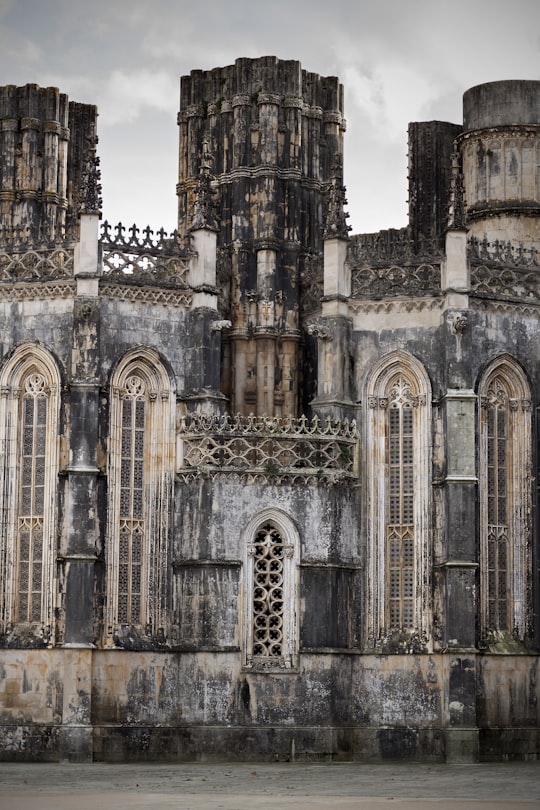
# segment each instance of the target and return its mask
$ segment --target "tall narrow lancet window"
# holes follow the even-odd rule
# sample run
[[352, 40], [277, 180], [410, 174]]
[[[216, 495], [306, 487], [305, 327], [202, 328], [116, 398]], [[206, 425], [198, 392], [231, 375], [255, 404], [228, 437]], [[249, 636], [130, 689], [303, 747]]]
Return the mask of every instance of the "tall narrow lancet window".
[[138, 349], [125, 357], [116, 371], [112, 383], [111, 422], [109, 456], [109, 505], [107, 539], [107, 626], [111, 641], [121, 627], [131, 627], [143, 634], [165, 633], [167, 551], [174, 468], [174, 445], [175, 403], [170, 380], [155, 351]]
[[429, 634], [428, 583], [431, 560], [429, 538], [430, 510], [430, 384], [426, 372], [418, 361], [407, 353], [399, 351], [383, 359], [372, 372], [368, 381], [367, 448], [366, 459], [369, 488], [368, 519], [369, 541], [369, 567], [368, 588], [371, 608], [368, 612], [368, 639], [371, 646], [383, 645], [388, 638], [403, 632], [426, 640]]
[[480, 387], [480, 567], [482, 635], [486, 636], [494, 632], [511, 632], [522, 638], [526, 635], [528, 618], [527, 594], [529, 589], [528, 574], [531, 562], [530, 533], [531, 489], [531, 435], [530, 390], [525, 376], [517, 364], [507, 357], [502, 357], [493, 363], [484, 374]]
[[34, 634], [48, 642], [53, 636], [54, 601], [56, 592], [55, 581], [57, 487], [59, 459], [58, 452], [58, 434], [60, 377], [54, 360], [44, 349], [34, 344], [19, 347], [5, 365], [0, 376], [0, 449], [3, 469], [0, 496], [0, 580], [3, 591], [1, 605], [1, 620], [4, 633], [17, 625], [28, 625]]
[[269, 510], [251, 523], [246, 533], [248, 539], [247, 546], [244, 633], [245, 663], [248, 668], [263, 670], [276, 669], [290, 669], [296, 666], [297, 648], [296, 576], [298, 543], [295, 529], [289, 518], [274, 510]]
[[386, 450], [388, 469], [388, 522], [386, 526], [386, 553], [388, 608], [387, 624], [390, 630], [414, 627], [414, 577], [415, 571], [414, 540], [415, 536], [414, 513], [414, 401], [409, 380], [404, 375], [399, 375], [393, 380], [389, 390], [387, 418], [387, 446]]

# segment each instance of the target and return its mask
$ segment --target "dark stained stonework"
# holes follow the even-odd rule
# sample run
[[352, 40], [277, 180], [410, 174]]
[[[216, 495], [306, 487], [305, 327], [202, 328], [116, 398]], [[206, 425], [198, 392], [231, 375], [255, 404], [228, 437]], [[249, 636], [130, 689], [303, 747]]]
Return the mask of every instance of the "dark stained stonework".
[[409, 125], [409, 225], [404, 229], [349, 236], [343, 180], [344, 92], [337, 78], [306, 72], [298, 62], [266, 57], [184, 76], [181, 84], [178, 230], [171, 234], [99, 223], [100, 197], [95, 108], [71, 102], [55, 88], [0, 88], [0, 133], [0, 757], [6, 760], [129, 761], [341, 759], [375, 761], [462, 761], [539, 758], [540, 752], [538, 489], [540, 170], [540, 82], [497, 82], [471, 89], [464, 96], [464, 123], [422, 122]]

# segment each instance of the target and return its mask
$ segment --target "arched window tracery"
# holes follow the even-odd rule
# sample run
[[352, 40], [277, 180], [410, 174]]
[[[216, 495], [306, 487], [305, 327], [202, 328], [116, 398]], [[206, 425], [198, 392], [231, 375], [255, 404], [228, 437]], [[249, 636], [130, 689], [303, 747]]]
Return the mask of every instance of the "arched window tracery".
[[479, 474], [480, 512], [480, 552], [481, 632], [484, 637], [495, 632], [510, 632], [523, 638], [527, 632], [529, 608], [527, 594], [529, 586], [528, 575], [531, 565], [530, 521], [531, 503], [531, 438], [530, 389], [522, 370], [511, 358], [504, 356], [494, 361], [483, 375], [479, 388], [480, 408], [480, 467]]
[[428, 539], [430, 520], [430, 476], [431, 390], [428, 376], [419, 362], [406, 352], [398, 351], [382, 359], [373, 370], [368, 380], [367, 393], [368, 408], [366, 453], [369, 488], [368, 515], [368, 591], [370, 599], [367, 634], [369, 646], [377, 646], [393, 635], [404, 632], [426, 639], [429, 635], [430, 624], [428, 583], [431, 561]]
[[145, 634], [164, 632], [166, 623], [166, 581], [169, 527], [174, 469], [175, 425], [175, 402], [169, 378], [157, 354], [151, 350], [140, 349], [127, 353], [114, 374], [111, 385], [111, 417], [109, 459], [109, 499], [107, 541], [107, 625], [109, 636], [114, 636], [122, 626], [130, 626]]
[[2, 485], [0, 493], [0, 579], [3, 590], [0, 619], [5, 633], [17, 625], [28, 625], [47, 642], [54, 637], [53, 627], [56, 590], [55, 566], [57, 523], [57, 492], [59, 461], [58, 440], [60, 377], [55, 361], [47, 351], [36, 344], [19, 346], [0, 372], [0, 448], [2, 460]]
[[253, 520], [247, 530], [247, 550], [244, 631], [245, 665], [249, 668], [262, 670], [275, 669], [290, 669], [296, 667], [298, 635], [297, 626], [296, 591], [298, 541], [296, 531], [290, 519], [274, 510], [268, 510]]

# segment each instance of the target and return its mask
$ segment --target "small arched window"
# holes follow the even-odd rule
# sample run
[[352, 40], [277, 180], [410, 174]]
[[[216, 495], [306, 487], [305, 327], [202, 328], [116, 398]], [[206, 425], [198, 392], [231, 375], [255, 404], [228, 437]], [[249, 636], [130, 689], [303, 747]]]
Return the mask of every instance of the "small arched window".
[[251, 522], [246, 532], [247, 544], [244, 632], [245, 664], [248, 668], [263, 670], [276, 669], [290, 669], [296, 666], [298, 637], [296, 601], [296, 591], [298, 540], [296, 530], [291, 520], [275, 510], [269, 510]]
[[16, 625], [27, 624], [46, 641], [52, 637], [55, 593], [55, 572], [57, 489], [59, 459], [58, 438], [60, 377], [56, 363], [48, 352], [36, 345], [20, 346], [5, 365], [0, 376], [0, 446], [3, 469], [0, 495], [1, 535], [0, 578], [5, 592], [1, 607], [4, 632]]

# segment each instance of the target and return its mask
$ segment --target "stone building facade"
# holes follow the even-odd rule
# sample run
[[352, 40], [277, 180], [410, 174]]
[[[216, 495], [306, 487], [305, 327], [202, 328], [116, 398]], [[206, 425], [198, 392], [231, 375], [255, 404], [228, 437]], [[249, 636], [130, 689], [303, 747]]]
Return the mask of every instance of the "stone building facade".
[[95, 107], [72, 103], [55, 88], [5, 87], [0, 90], [0, 645], [0, 751], [4, 760], [133, 760], [323, 758], [461, 761], [536, 757], [540, 754], [539, 579], [537, 491], [540, 358], [540, 81], [494, 82], [465, 92], [463, 123], [419, 122], [409, 126], [409, 226], [375, 234], [349, 235], [343, 183], [343, 90], [337, 79], [306, 72], [298, 62], [266, 57], [184, 77], [181, 85], [178, 231], [172, 234], [101, 224]]

